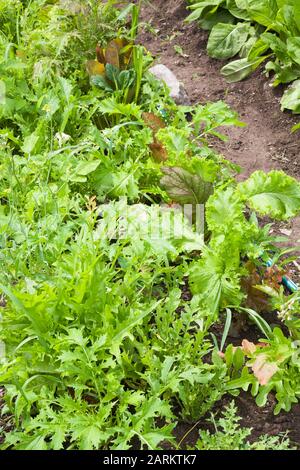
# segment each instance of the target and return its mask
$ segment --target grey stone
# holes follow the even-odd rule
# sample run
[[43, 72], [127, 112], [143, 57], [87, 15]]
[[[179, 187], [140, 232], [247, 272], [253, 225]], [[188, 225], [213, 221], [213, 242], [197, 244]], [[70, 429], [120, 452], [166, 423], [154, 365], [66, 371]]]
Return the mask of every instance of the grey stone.
[[149, 72], [153, 74], [154, 76], [162, 81], [164, 81], [170, 90], [170, 95], [173, 100], [179, 105], [191, 105], [190, 101], [186, 91], [183, 85], [177, 78], [175, 75], [169, 68], [162, 64], [158, 64], [150, 68]]

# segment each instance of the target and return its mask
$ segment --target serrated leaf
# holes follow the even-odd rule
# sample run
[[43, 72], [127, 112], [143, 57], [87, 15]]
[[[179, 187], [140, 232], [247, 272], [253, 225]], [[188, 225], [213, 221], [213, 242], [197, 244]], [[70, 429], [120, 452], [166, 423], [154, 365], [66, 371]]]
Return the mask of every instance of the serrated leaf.
[[250, 29], [250, 24], [244, 23], [239, 23], [235, 25], [223, 23], [219, 23], [213, 27], [209, 38], [207, 47], [208, 53], [211, 57], [221, 59], [227, 59], [232, 57], [236, 55], [240, 50], [246, 41], [248, 37]]
[[86, 65], [87, 71], [90, 76], [104, 76], [105, 74], [105, 68], [104, 64], [97, 62], [99, 61], [93, 60], [89, 60]]
[[217, 9], [220, 4], [224, 2], [224, 0], [201, 0], [196, 3], [190, 6], [189, 8], [194, 11], [184, 20], [187, 22], [191, 22], [199, 19], [206, 10], [210, 7], [212, 7], [210, 11], [214, 13]]
[[128, 116], [140, 117], [140, 107], [133, 103], [127, 104], [122, 103], [118, 103], [114, 98], [108, 98], [103, 100], [102, 100], [98, 108], [99, 111], [105, 114], [119, 114], [130, 117]]
[[59, 450], [63, 449], [63, 445], [65, 440], [66, 428], [65, 428], [62, 426], [58, 426], [55, 431], [55, 432], [52, 437], [51, 440], [53, 450]]

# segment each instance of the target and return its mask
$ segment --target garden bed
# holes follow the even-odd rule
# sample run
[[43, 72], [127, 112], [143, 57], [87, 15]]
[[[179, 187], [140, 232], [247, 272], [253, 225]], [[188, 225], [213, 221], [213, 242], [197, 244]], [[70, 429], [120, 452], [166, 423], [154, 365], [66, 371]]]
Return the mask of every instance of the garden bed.
[[[5, 348], [0, 357], [0, 432], [2, 449], [49, 450], [75, 449], [90, 450], [167, 449], [190, 446], [194, 449], [283, 449], [300, 444], [298, 426], [300, 381], [299, 376], [300, 296], [283, 287], [284, 276], [290, 274], [297, 282], [299, 265], [282, 246], [294, 244], [299, 236], [300, 190], [296, 135], [290, 135], [290, 128], [296, 122], [293, 116], [280, 114], [277, 96], [273, 95], [260, 71], [239, 85], [226, 85], [217, 73], [220, 65], [205, 56], [206, 33], [184, 23], [186, 2], [146, 2], [140, 11], [141, 1], [115, 6], [115, 2], [40, 0], [9, 2], [1, 4], [0, 14], [4, 17], [1, 33], [1, 107], [0, 252], [2, 267], [0, 275], [0, 342]], [[156, 54], [183, 80], [194, 106], [178, 106], [163, 81], [154, 76], [152, 58], [141, 44]], [[205, 421], [213, 413], [223, 432]], [[239, 425], [239, 412], [244, 426], [254, 427], [253, 433]], [[145, 23], [138, 37], [140, 12]], [[291, 443], [285, 439], [285, 431], [291, 431]], [[290, 236], [285, 242], [278, 234]]]

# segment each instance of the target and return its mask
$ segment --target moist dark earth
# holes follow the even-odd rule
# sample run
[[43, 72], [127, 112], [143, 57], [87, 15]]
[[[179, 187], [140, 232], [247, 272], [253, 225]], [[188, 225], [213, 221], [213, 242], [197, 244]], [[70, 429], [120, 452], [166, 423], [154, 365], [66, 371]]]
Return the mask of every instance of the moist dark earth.
[[[229, 138], [227, 143], [220, 142], [216, 147], [225, 157], [241, 166], [243, 170], [241, 178], [246, 178], [254, 171], [260, 169], [267, 171], [274, 169], [284, 170], [292, 176], [300, 178], [300, 160], [299, 156], [300, 132], [291, 134], [291, 128], [300, 119], [288, 113], [282, 113], [280, 109], [280, 100], [283, 90], [271, 88], [262, 68], [241, 83], [227, 84], [220, 74], [220, 70], [224, 63], [208, 58], [206, 51], [208, 33], [200, 30], [196, 23], [189, 25], [184, 23], [184, 19], [187, 15], [186, 2], [182, 0], [153, 0], [144, 2], [141, 19], [144, 24], [139, 39], [158, 61], [168, 66], [183, 83], [192, 103], [204, 104], [210, 101], [223, 100], [239, 113], [241, 119], [248, 125], [244, 128], [231, 128], [226, 131]], [[276, 435], [288, 431], [292, 444], [300, 448], [300, 405], [294, 405], [290, 413], [283, 412], [278, 416], [274, 416], [275, 399], [271, 396], [266, 407], [258, 409], [253, 398], [244, 392], [234, 399], [242, 418], [241, 425], [253, 428], [251, 439], [255, 439], [262, 434]], [[179, 443], [186, 434], [181, 447], [192, 446], [198, 441], [199, 429], [211, 429], [206, 420], [209, 416], [205, 416], [197, 424], [180, 422], [175, 429], [175, 435]], [[275, 231], [289, 236], [291, 244], [295, 244], [300, 238], [300, 218], [292, 223], [276, 225]], [[1, 442], [1, 428], [7, 432], [11, 429], [11, 421], [9, 416], [4, 416], [0, 415], [0, 444]], [[234, 398], [226, 396], [214, 407], [213, 412], [218, 412]], [[243, 332], [243, 337], [252, 338], [256, 334], [250, 326], [249, 331]], [[293, 269], [293, 273], [298, 279], [300, 266], [296, 263]], [[176, 45], [182, 48], [184, 57], [174, 50]], [[0, 411], [3, 391], [0, 387]], [[241, 340], [234, 338], [229, 338], [232, 342]]]
[[[281, 111], [279, 103], [284, 89], [271, 87], [262, 67], [246, 80], [233, 84], [228, 84], [219, 73], [225, 62], [209, 58], [206, 51], [208, 32], [199, 29], [197, 23], [187, 24], [183, 22], [188, 14], [185, 0], [153, 0], [144, 2], [141, 18], [144, 24], [138, 40], [153, 54], [157, 63], [162, 63], [171, 69], [184, 85], [192, 104], [204, 104], [210, 101], [223, 100], [239, 113], [240, 119], [248, 125], [244, 128], [230, 128], [225, 131], [229, 139], [227, 143], [221, 142], [216, 146], [219, 152], [242, 168], [241, 179], [246, 178], [254, 171], [259, 169], [269, 171], [273, 169], [282, 170], [294, 177], [300, 179], [300, 160], [299, 155], [300, 133], [291, 133], [292, 126], [299, 122], [299, 117]], [[235, 399], [242, 420], [240, 424], [254, 429], [250, 438], [254, 440], [262, 434], [273, 435], [290, 431], [289, 435], [293, 444], [300, 448], [300, 405], [295, 405], [289, 413], [283, 412], [278, 416], [274, 416], [275, 399], [271, 397], [266, 407], [258, 408], [253, 398], [244, 392]], [[300, 217], [291, 223], [285, 224], [277, 224], [274, 231], [289, 237], [290, 244], [295, 245], [300, 238]], [[183, 447], [194, 445], [198, 438], [199, 428], [209, 428], [205, 416], [182, 443]], [[192, 429], [194, 424], [186, 423], [179, 423], [175, 431], [178, 442]], [[217, 412], [233, 399], [227, 395], [215, 407], [213, 411]], [[295, 279], [299, 279], [299, 266], [296, 262], [291, 269]], [[248, 332], [243, 333], [243, 337], [249, 338], [256, 335], [250, 328]], [[176, 52], [174, 46], [181, 46], [183, 55]], [[234, 341], [234, 337], [228, 339]]]
[[[248, 125], [244, 128], [229, 128], [226, 132], [230, 140], [226, 143], [220, 142], [216, 147], [225, 157], [241, 166], [242, 170], [241, 178], [246, 178], [254, 171], [260, 169], [267, 171], [274, 169], [283, 170], [292, 176], [300, 178], [300, 160], [299, 156], [300, 138], [300, 131], [292, 134], [291, 127], [299, 121], [299, 117], [281, 111], [280, 104], [283, 89], [270, 87], [270, 83], [263, 72], [263, 67], [246, 80], [233, 84], [228, 84], [220, 74], [220, 70], [226, 62], [209, 58], [206, 51], [208, 32], [199, 29], [197, 23], [187, 24], [183, 21], [188, 14], [185, 0], [154, 0], [145, 2], [142, 11], [142, 20], [145, 24], [139, 39], [156, 59], [156, 63], [162, 63], [169, 67], [184, 85], [192, 103], [204, 104], [210, 101], [223, 100], [239, 113], [240, 119]], [[300, 217], [291, 224], [281, 225], [290, 238], [291, 243], [296, 243], [300, 238]], [[174, 46], [181, 46], [184, 57], [175, 51]]]

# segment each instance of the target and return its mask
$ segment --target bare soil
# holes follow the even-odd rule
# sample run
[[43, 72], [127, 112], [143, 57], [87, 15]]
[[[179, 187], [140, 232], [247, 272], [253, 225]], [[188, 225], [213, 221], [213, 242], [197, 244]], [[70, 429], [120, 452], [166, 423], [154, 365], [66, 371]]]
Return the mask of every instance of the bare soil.
[[[239, 113], [240, 119], [248, 125], [244, 128], [227, 128], [226, 133], [229, 138], [228, 143], [218, 142], [217, 149], [227, 158], [242, 167], [241, 179], [245, 179], [254, 171], [259, 169], [269, 171], [273, 169], [282, 170], [300, 180], [299, 133], [291, 133], [291, 127], [299, 121], [299, 117], [281, 111], [280, 104], [283, 88], [271, 88], [262, 67], [246, 80], [233, 84], [228, 84], [220, 74], [220, 70], [225, 63], [208, 57], [206, 50], [208, 32], [199, 29], [197, 23], [187, 24], [183, 21], [188, 14], [185, 0], [154, 0], [144, 2], [141, 19], [145, 23], [138, 40], [153, 54], [157, 63], [162, 63], [169, 67], [184, 85], [191, 102], [204, 104], [210, 101], [223, 100]], [[283, 412], [275, 417], [273, 413], [275, 399], [271, 397], [265, 408], [258, 408], [250, 394], [242, 393], [235, 400], [242, 420], [241, 425], [253, 428], [252, 439], [256, 439], [262, 434], [273, 435], [290, 431], [289, 435], [294, 445], [300, 446], [300, 405], [295, 405], [290, 413]], [[209, 429], [205, 416], [197, 425], [188, 423], [179, 423], [175, 431], [178, 442], [188, 433], [182, 444], [184, 446], [193, 446], [198, 439], [199, 429]], [[300, 217], [291, 223], [276, 225], [275, 231], [289, 237], [291, 245], [295, 245], [300, 238]], [[218, 412], [233, 398], [227, 395], [215, 407], [214, 411]], [[292, 271], [295, 277], [299, 279], [299, 266], [296, 262]], [[182, 48], [183, 56], [174, 50], [176, 45]], [[250, 330], [243, 337], [251, 337], [257, 333]], [[232, 338], [232, 342], [240, 341], [236, 338]]]

